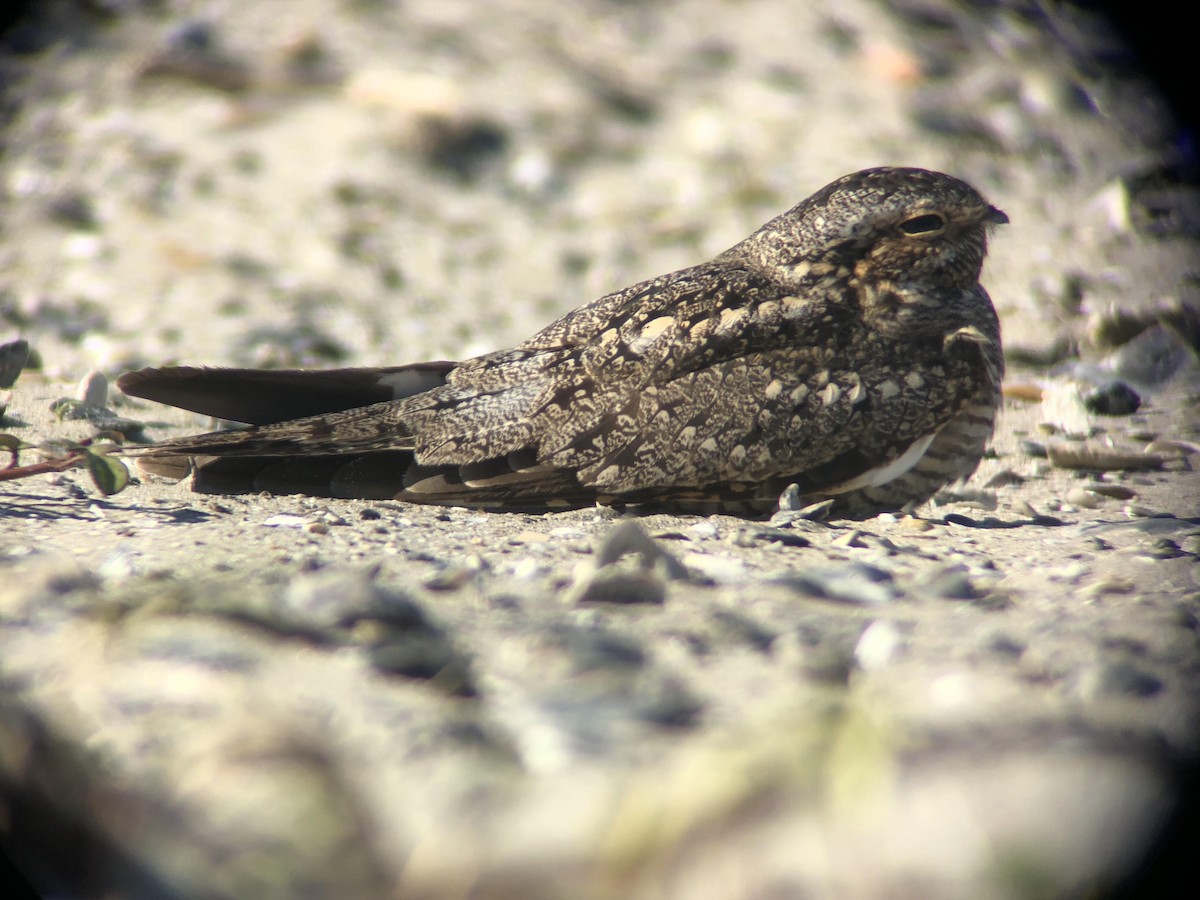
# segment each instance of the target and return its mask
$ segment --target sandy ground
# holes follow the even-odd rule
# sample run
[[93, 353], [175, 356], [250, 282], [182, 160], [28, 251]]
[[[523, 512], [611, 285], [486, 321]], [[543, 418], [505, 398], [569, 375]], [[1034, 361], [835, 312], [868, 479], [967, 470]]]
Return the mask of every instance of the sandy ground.
[[[144, 423], [143, 440], [207, 429], [198, 417], [107, 394], [108, 413], [59, 420], [49, 408], [87, 375], [159, 363], [332, 366], [460, 357], [513, 344], [561, 313], [611, 289], [710, 257], [836, 176], [875, 164], [921, 165], [966, 177], [1009, 214], [984, 273], [1005, 329], [1010, 391], [994, 451], [971, 482], [911, 515], [847, 522], [648, 516], [627, 523], [603, 508], [536, 516], [293, 497], [206, 497], [148, 477], [105, 499], [81, 470], [0, 484], [0, 780], [7, 851], [39, 887], [60, 896], [315, 897], [1034, 897], [1123, 894], [1168, 870], [1145, 868], [1186, 788], [1200, 738], [1200, 524], [1197, 246], [1200, 198], [1164, 104], [1094, 17], [1019, 4], [718, 2], [282, 2], [47, 5], [9, 34], [0, 61], [9, 87], [0, 180], [0, 342], [27, 339], [34, 357], [6, 392], [0, 430], [30, 442], [87, 438], [118, 416]], [[1196, 874], [1172, 870], [1146, 888], [1194, 897]]]

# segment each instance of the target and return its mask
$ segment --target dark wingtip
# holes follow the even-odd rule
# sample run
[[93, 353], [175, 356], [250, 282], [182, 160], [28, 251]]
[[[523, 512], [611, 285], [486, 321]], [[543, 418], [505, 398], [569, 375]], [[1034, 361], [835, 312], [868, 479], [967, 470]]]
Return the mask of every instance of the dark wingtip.
[[205, 370], [192, 367], [169, 367], [147, 367], [137, 370], [126, 371], [116, 378], [116, 387], [127, 395], [149, 399], [155, 398], [142, 393], [165, 380], [170, 381], [203, 372]]
[[144, 382], [156, 370], [152, 368], [145, 368], [140, 370], [127, 371], [118, 376], [116, 380], [116, 385], [123, 393], [137, 397], [137, 389], [138, 385]]
[[434, 362], [383, 368], [349, 368], [325, 370], [220, 368], [183, 366], [150, 367], [121, 374], [116, 385], [127, 395], [171, 405], [206, 415], [254, 425], [274, 424], [292, 419], [351, 409], [403, 398], [442, 385], [454, 362]]

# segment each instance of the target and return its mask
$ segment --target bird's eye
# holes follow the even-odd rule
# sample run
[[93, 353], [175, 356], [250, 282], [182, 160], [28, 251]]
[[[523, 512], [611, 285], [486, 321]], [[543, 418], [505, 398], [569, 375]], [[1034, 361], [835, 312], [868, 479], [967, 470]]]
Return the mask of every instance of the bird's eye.
[[914, 236], [933, 233], [941, 230], [945, 224], [943, 218], [937, 214], [924, 214], [912, 218], [900, 224], [900, 228], [904, 233]]

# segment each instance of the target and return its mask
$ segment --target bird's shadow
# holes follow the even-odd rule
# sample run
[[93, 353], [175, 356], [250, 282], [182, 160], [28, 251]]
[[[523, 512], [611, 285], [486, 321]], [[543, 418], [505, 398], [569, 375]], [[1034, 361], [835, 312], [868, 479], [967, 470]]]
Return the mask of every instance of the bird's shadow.
[[1004, 520], [991, 516], [977, 519], [958, 513], [949, 513], [938, 519], [931, 518], [929, 521], [939, 524], [982, 529], [1012, 529], [1030, 527], [1063, 527], [1074, 524], [1054, 516], [1044, 515], [1037, 515], [1021, 519], [1009, 520]]
[[978, 520], [958, 513], [950, 513], [939, 519], [929, 519], [935, 523], [982, 529], [1012, 529], [1026, 527], [1062, 527], [1081, 524], [1084, 531], [1093, 532], [1124, 528], [1130, 528], [1150, 533], [1167, 532], [1200, 525], [1200, 517], [1182, 517], [1166, 514], [1133, 519], [1103, 520], [1086, 523], [1066, 521], [1053, 516], [1042, 515], [1016, 520], [1001, 520], [990, 516]]
[[160, 524], [171, 525], [196, 524], [208, 521], [213, 517], [212, 513], [185, 506], [162, 508], [153, 508], [141, 505], [127, 506], [113, 503], [103, 498], [76, 499], [35, 494], [24, 494], [19, 496], [0, 498], [0, 519], [19, 519], [35, 521], [63, 521], [68, 520], [97, 522], [96, 511], [134, 513], [152, 518]]

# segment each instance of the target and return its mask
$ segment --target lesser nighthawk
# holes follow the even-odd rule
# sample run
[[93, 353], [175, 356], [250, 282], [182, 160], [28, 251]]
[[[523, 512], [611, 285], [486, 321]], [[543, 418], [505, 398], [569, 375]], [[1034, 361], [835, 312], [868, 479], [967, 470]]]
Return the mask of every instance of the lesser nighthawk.
[[126, 372], [117, 383], [125, 393], [254, 426], [175, 440], [132, 451], [147, 458], [198, 457], [193, 487], [206, 492], [269, 491], [502, 508], [547, 508], [601, 503], [661, 505], [695, 511], [769, 510], [791, 482], [810, 498], [838, 497], [885, 509], [923, 502], [941, 487], [973, 473], [993, 431], [1003, 369], [998, 319], [979, 278], [990, 228], [1008, 219], [969, 185], [949, 175], [913, 168], [877, 168], [850, 174], [828, 185], [711, 261], [618, 290], [567, 314], [516, 347], [457, 362], [321, 371], [272, 371], [175, 367]]

